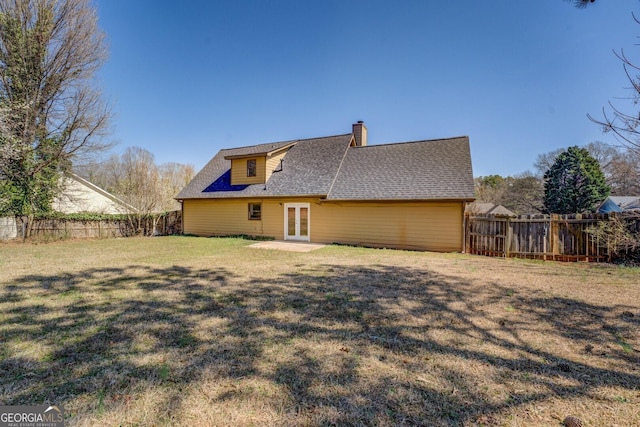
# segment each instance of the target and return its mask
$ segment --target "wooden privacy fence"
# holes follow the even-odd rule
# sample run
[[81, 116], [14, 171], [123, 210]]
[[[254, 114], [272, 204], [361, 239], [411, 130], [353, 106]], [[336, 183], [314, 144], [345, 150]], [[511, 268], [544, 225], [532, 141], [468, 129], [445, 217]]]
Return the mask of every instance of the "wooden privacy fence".
[[42, 240], [128, 237], [138, 235], [173, 235], [182, 233], [182, 218], [181, 211], [173, 211], [168, 213], [148, 215], [140, 217], [133, 215], [126, 217], [119, 217], [112, 219], [88, 220], [57, 218], [35, 218], [30, 226], [26, 217], [19, 218], [17, 222], [17, 233], [19, 238], [25, 236], [26, 230], [30, 229], [28, 238]]
[[586, 231], [589, 227], [597, 225], [600, 221], [609, 221], [609, 214], [577, 214], [573, 215], [527, 215], [514, 218], [489, 215], [465, 215], [465, 249], [466, 253], [498, 257], [511, 257], [566, 261], [604, 261], [608, 256], [607, 249], [591, 235]]

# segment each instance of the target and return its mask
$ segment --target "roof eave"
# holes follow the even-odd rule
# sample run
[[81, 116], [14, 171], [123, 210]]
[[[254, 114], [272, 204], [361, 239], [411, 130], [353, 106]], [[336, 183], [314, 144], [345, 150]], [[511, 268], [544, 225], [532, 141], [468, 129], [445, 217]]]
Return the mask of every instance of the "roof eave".
[[272, 156], [277, 153], [287, 150], [296, 144], [296, 141], [291, 143], [273, 150], [253, 153], [249, 154], [229, 155], [224, 157], [225, 160], [242, 159], [248, 158], [263, 157], [267, 157]]
[[322, 201], [331, 202], [403, 202], [407, 203], [412, 202], [444, 202], [448, 203], [455, 202], [471, 202], [475, 201], [475, 198], [471, 198], [465, 197], [467, 198], [339, 198], [326, 198]]
[[255, 194], [251, 195], [241, 195], [233, 196], [229, 195], [218, 197], [205, 196], [203, 197], [176, 197], [175, 200], [222, 200], [245, 199], [278, 199], [305, 198], [318, 198], [322, 200], [326, 200], [326, 194], [312, 194], [290, 195], [272, 195], [274, 194], [264, 195]]

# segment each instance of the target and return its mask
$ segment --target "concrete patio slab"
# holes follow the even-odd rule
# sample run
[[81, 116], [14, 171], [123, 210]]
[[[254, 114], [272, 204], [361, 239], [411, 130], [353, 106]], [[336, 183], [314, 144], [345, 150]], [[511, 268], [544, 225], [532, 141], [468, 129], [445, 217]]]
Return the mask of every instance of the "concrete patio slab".
[[265, 249], [288, 251], [297, 252], [310, 252], [322, 248], [326, 246], [325, 244], [302, 242], [282, 241], [262, 241], [249, 246], [250, 248]]

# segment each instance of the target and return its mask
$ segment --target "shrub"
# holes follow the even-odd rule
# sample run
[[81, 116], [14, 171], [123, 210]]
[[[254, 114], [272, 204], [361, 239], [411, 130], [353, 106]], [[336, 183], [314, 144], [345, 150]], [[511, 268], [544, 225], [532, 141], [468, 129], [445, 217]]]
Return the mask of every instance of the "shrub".
[[610, 261], [617, 261], [626, 263], [630, 262], [635, 264], [640, 262], [640, 233], [631, 230], [629, 226], [639, 220], [634, 217], [626, 217], [610, 213], [608, 221], [599, 221], [596, 225], [587, 228], [586, 232], [596, 240], [599, 246], [606, 249]]

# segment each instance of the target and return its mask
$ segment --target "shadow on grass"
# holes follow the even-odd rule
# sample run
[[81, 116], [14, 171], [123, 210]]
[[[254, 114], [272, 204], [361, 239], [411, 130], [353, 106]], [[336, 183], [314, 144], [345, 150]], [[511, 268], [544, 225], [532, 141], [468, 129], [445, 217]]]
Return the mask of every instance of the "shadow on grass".
[[[78, 409], [84, 414], [102, 411], [103, 401], [159, 387], [166, 389], [165, 405], [174, 409], [186, 403], [185, 389], [209, 376], [220, 382], [257, 378], [286, 392], [282, 417], [294, 425], [298, 416], [308, 424], [347, 425], [434, 425], [451, 426], [473, 424], [517, 406], [558, 397], [588, 397], [599, 387], [639, 390], [638, 353], [624, 340], [639, 327], [631, 307], [596, 306], [567, 298], [526, 295], [496, 284], [481, 288], [452, 276], [441, 276], [425, 269], [379, 266], [365, 268], [323, 265], [270, 278], [246, 278], [223, 268], [207, 270], [183, 267], [157, 268], [131, 265], [125, 268], [93, 269], [60, 276], [28, 275], [0, 287], [0, 401], [6, 404], [62, 403], [85, 397], [94, 404]], [[555, 347], [531, 339], [533, 333], [550, 342], [556, 340], [590, 356], [595, 363], [580, 362]], [[217, 394], [212, 403], [233, 402], [238, 393], [229, 391]], [[172, 423], [171, 414], [161, 412], [153, 423]]]

